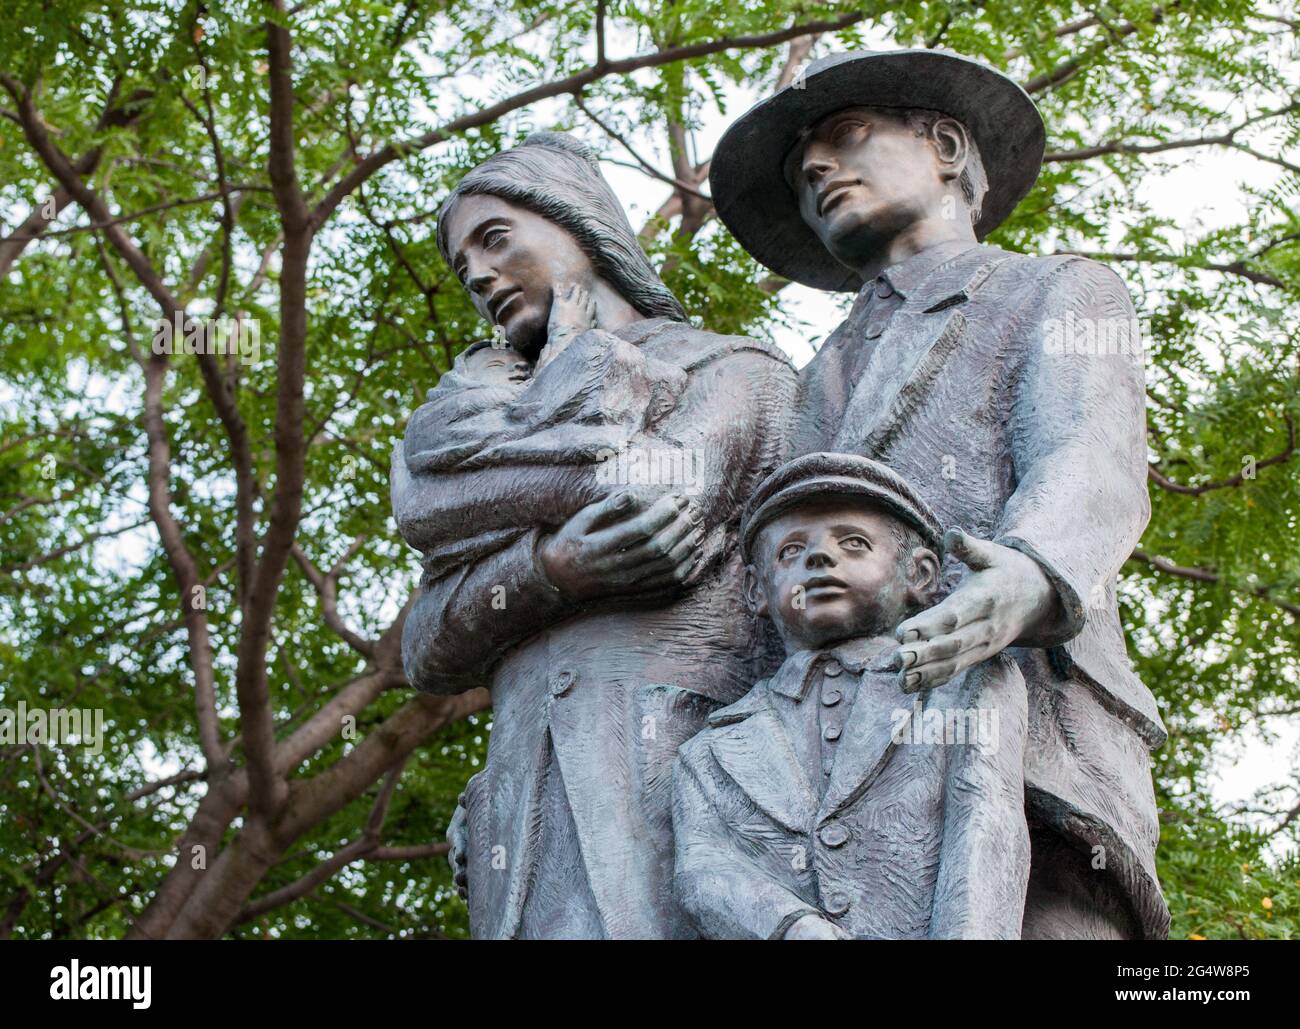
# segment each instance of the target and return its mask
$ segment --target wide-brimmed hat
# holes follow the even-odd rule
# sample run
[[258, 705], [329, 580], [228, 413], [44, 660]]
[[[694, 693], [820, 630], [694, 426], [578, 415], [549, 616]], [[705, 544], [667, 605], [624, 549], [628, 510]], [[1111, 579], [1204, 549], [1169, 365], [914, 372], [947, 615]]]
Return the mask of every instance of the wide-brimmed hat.
[[894, 51], [842, 53], [815, 60], [796, 81], [755, 106], [728, 129], [715, 150], [710, 169], [711, 196], [718, 215], [746, 250], [769, 269], [794, 281], [824, 290], [859, 290], [861, 277], [837, 261], [803, 220], [782, 166], [804, 130], [836, 111], [857, 106], [934, 110], [961, 121], [972, 134], [990, 183], [974, 233], [981, 240], [1004, 220], [1035, 183], [1044, 153], [1045, 133], [1042, 119], [1032, 100], [1015, 81], [984, 63], [944, 51], [907, 49]]
[[883, 464], [858, 455], [832, 452], [818, 452], [799, 457], [780, 466], [761, 482], [746, 505], [741, 524], [742, 553], [746, 561], [750, 560], [753, 543], [762, 527], [786, 512], [807, 503], [841, 499], [861, 502], [888, 511], [918, 532], [926, 546], [942, 555], [944, 530], [933, 510], [905, 479]]

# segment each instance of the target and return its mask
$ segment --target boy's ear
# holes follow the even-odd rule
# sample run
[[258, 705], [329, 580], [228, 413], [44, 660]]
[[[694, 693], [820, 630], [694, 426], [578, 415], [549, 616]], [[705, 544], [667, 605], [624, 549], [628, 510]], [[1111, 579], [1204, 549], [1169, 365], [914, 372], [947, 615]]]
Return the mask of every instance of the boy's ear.
[[742, 586], [742, 590], [746, 606], [752, 614], [762, 617], [768, 615], [768, 605], [766, 595], [757, 566], [749, 563], [745, 568]]
[[937, 555], [926, 547], [915, 547], [911, 553], [909, 584], [908, 585], [909, 601], [918, 607], [929, 607], [939, 587], [941, 563]]

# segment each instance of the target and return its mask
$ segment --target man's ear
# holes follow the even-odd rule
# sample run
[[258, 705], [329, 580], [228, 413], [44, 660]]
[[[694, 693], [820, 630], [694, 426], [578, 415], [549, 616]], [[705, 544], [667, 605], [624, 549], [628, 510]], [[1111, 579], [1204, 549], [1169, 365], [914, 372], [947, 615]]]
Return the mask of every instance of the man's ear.
[[951, 118], [939, 118], [933, 125], [930, 135], [930, 141], [938, 156], [941, 176], [945, 181], [950, 181], [959, 177], [965, 168], [969, 158], [970, 146], [966, 130], [960, 122]]
[[766, 594], [757, 567], [753, 564], [749, 564], [745, 567], [742, 591], [746, 605], [750, 612], [756, 616], [763, 617], [768, 614], [768, 606]]
[[937, 555], [926, 547], [916, 547], [911, 551], [909, 567], [908, 600], [914, 607], [921, 608], [930, 606], [939, 587], [941, 564]]

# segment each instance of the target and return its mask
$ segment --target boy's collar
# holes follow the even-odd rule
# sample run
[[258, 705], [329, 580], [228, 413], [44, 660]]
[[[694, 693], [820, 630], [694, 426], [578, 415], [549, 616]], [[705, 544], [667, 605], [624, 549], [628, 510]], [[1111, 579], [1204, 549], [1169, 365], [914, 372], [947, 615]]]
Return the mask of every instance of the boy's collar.
[[895, 657], [899, 644], [893, 637], [877, 636], [851, 639], [824, 649], [798, 651], [788, 657], [770, 681], [769, 689], [792, 700], [801, 701], [806, 693], [813, 676], [832, 660], [853, 674], [859, 674], [865, 671], [880, 672], [896, 671]]

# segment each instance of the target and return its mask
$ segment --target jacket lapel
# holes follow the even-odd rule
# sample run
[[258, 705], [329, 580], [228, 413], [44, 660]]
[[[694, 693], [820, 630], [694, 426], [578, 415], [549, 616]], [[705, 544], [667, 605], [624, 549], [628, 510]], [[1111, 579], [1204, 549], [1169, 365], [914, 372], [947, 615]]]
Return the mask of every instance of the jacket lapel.
[[808, 719], [799, 717], [800, 700], [792, 699], [792, 695], [801, 696], [817, 655], [813, 653], [800, 653], [790, 657], [768, 684], [761, 704], [755, 704], [756, 712], [723, 732], [712, 734], [710, 749], [717, 763], [765, 814], [789, 831], [801, 834], [809, 832], [817, 805], [816, 798], [806, 770], [816, 764], [809, 765], [805, 727], [800, 724]]
[[877, 457], [888, 447], [942, 368], [960, 344], [967, 322], [960, 308], [1005, 258], [994, 248], [972, 247], [934, 269], [903, 303], [874, 347], [860, 380], [854, 385], [833, 449]]

